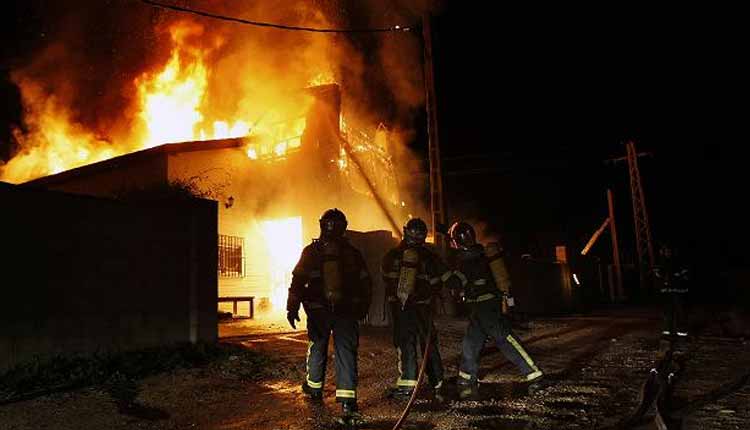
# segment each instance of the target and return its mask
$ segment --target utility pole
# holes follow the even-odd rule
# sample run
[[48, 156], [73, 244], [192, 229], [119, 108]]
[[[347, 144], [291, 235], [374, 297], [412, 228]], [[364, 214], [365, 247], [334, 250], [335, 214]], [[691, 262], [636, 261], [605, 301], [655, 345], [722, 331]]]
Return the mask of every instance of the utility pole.
[[609, 223], [612, 242], [613, 254], [613, 263], [615, 268], [616, 284], [616, 294], [613, 294], [615, 299], [620, 301], [624, 299], [624, 292], [623, 288], [621, 264], [615, 218], [613, 195], [611, 189], [607, 189], [607, 193], [609, 213]]
[[631, 196], [634, 221], [634, 228], [636, 239], [636, 249], [637, 253], [640, 285], [641, 289], [645, 290], [647, 286], [647, 275], [654, 264], [654, 255], [652, 243], [650, 226], [647, 213], [645, 199], [638, 163], [638, 157], [652, 154], [646, 152], [638, 153], [635, 148], [635, 143], [631, 140], [626, 143], [626, 157], [622, 157], [608, 160], [606, 160], [615, 163], [622, 161], [627, 161], [628, 165]]
[[[442, 234], [438, 232], [438, 225], [445, 226], [446, 220], [444, 209], [443, 184], [439, 143], [439, 135], [437, 101], [435, 86], [432, 41], [431, 16], [426, 12], [422, 18], [422, 23], [424, 54], [424, 76], [428, 140], [431, 223], [431, 231], [436, 249], [440, 256], [445, 258], [447, 254], [446, 242]], [[449, 315], [455, 315], [455, 307], [451, 299], [439, 301], [441, 305], [440, 311]]]
[[444, 210], [443, 187], [439, 144], [438, 117], [434, 76], [434, 68], [432, 50], [431, 16], [426, 12], [422, 19], [424, 54], [424, 79], [426, 95], [427, 127], [428, 134], [429, 172], [431, 216], [431, 230], [437, 250], [444, 258], [446, 253], [445, 240], [437, 231], [438, 224], [442, 225], [446, 223]]
[[634, 141], [629, 141], [626, 146], [627, 153], [634, 220], [634, 224], [639, 267], [639, 274], [640, 284], [642, 291], [646, 288], [647, 275], [654, 265], [654, 256], [650, 228], [643, 189], [638, 164], [637, 155]]

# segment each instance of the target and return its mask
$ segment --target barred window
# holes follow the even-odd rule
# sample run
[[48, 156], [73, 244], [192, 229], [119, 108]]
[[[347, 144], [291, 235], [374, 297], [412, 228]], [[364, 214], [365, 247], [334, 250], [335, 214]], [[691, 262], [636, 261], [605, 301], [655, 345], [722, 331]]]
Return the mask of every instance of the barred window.
[[218, 271], [220, 277], [231, 278], [239, 278], [245, 276], [245, 262], [243, 250], [244, 246], [244, 238], [224, 235], [219, 235], [219, 252]]

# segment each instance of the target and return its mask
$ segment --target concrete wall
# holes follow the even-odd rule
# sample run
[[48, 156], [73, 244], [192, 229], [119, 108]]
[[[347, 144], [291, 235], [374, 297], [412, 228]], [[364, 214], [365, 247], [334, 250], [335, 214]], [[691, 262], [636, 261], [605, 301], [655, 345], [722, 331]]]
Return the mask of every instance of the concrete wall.
[[3, 277], [0, 286], [0, 370], [36, 356], [137, 348], [192, 341], [213, 341], [217, 338], [216, 289], [217, 239], [216, 202], [204, 200], [154, 206], [133, 206], [106, 199], [29, 189], [0, 183], [0, 225], [4, 231], [0, 248]]
[[394, 238], [391, 231], [376, 231], [364, 233], [352, 231], [348, 231], [347, 236], [352, 244], [361, 251], [366, 262], [372, 281], [373, 292], [371, 305], [366, 323], [373, 326], [386, 326], [390, 323], [387, 311], [385, 307], [385, 286], [381, 274], [381, 264], [383, 256], [392, 248], [398, 245], [398, 240]]

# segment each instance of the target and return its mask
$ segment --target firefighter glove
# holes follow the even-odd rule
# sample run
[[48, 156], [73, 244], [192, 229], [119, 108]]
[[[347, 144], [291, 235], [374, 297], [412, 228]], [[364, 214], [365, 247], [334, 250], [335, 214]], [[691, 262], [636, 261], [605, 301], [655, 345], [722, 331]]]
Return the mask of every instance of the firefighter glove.
[[287, 319], [293, 329], [296, 329], [296, 326], [295, 321], [299, 322], [300, 320], [299, 316], [297, 311], [288, 311], [287, 314]]

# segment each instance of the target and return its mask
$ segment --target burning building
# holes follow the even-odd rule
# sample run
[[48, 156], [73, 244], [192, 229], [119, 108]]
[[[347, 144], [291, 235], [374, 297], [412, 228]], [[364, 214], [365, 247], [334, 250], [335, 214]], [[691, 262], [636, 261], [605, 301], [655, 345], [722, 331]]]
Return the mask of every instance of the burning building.
[[[306, 33], [259, 29], [248, 31], [226, 23], [196, 19], [151, 8], [142, 9], [129, 2], [109, 4], [78, 2], [60, 10], [62, 24], [11, 69], [10, 80], [18, 87], [24, 120], [14, 131], [12, 157], [0, 166], [0, 181], [53, 190], [104, 197], [180, 187], [218, 202], [219, 296], [255, 296], [259, 305], [282, 306], [291, 268], [304, 245], [318, 233], [317, 219], [326, 208], [338, 207], [348, 215], [351, 230], [377, 232], [386, 244], [411, 214], [424, 215], [402, 201], [413, 203], [404, 183], [397, 183], [395, 163], [409, 170], [417, 170], [401, 142], [407, 140], [415, 111], [423, 109], [422, 54], [418, 39], [406, 33], [368, 40], [365, 47], [350, 40]], [[337, 5], [294, 1], [281, 7], [263, 2], [248, 2], [241, 5], [214, 5], [218, 10], [280, 22], [295, 22], [317, 27], [349, 26]], [[388, 20], [407, 21], [422, 13], [398, 6]], [[358, 17], [364, 21], [380, 19], [374, 4], [372, 14]], [[376, 123], [391, 123], [391, 132]]]
[[284, 309], [292, 269], [305, 244], [318, 235], [318, 219], [324, 210], [333, 207], [342, 209], [350, 220], [350, 230], [376, 232], [381, 249], [367, 256], [372, 259], [371, 270], [377, 270], [377, 262], [392, 241], [392, 220], [405, 218], [396, 185], [394, 168], [385, 145], [385, 136], [372, 137], [363, 132], [342, 127], [339, 86], [332, 84], [307, 88], [298, 95], [301, 107], [294, 115], [268, 127], [270, 131], [238, 138], [165, 144], [28, 181], [26, 186], [104, 197], [115, 197], [189, 186], [191, 192], [219, 201], [218, 230], [218, 293], [219, 297], [255, 297], [259, 309]]

